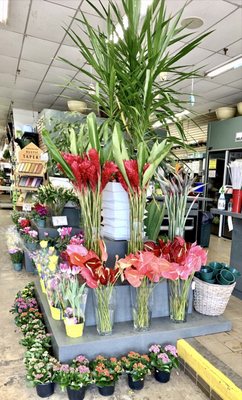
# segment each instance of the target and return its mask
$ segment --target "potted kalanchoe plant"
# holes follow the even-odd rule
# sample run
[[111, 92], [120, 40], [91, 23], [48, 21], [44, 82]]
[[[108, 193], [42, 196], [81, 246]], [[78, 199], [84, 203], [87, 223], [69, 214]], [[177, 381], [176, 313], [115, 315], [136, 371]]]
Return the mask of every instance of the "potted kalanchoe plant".
[[103, 355], [98, 355], [90, 364], [92, 372], [92, 376], [95, 383], [98, 388], [100, 394], [104, 396], [109, 396], [113, 395], [115, 388], [115, 382], [117, 382], [122, 372], [121, 362], [117, 360], [118, 359], [114, 357], [108, 358], [101, 356]]
[[38, 359], [38, 356], [27, 359], [25, 363], [27, 371], [27, 380], [32, 383], [32, 385], [36, 387], [36, 391], [39, 397], [45, 398], [50, 396], [54, 393], [55, 367], [58, 363], [56, 359], [50, 356], [49, 351], [44, 351]]
[[167, 345], [163, 347], [160, 345], [154, 344], [149, 348], [149, 352], [150, 362], [154, 370], [154, 376], [157, 381], [163, 383], [167, 383], [170, 379], [170, 374], [172, 369], [178, 367], [178, 355], [176, 347], [171, 345]]
[[44, 228], [46, 224], [46, 219], [48, 214], [48, 210], [47, 207], [39, 203], [36, 203], [34, 206], [32, 213], [34, 219], [38, 227], [43, 228]]
[[38, 233], [36, 230], [32, 229], [28, 226], [20, 230], [21, 235], [23, 238], [25, 245], [28, 250], [32, 251], [36, 250], [37, 246], [38, 238]]
[[63, 391], [66, 387], [69, 400], [80, 400], [84, 399], [85, 395], [86, 387], [92, 382], [91, 375], [88, 363], [83, 364], [75, 362], [70, 365], [66, 364], [61, 364], [54, 366], [54, 370], [56, 373], [55, 378], [55, 382], [58, 383]]
[[21, 249], [17, 247], [13, 247], [15, 248], [11, 248], [8, 250], [10, 255], [13, 266], [15, 271], [21, 271], [22, 269], [23, 253]]
[[121, 359], [122, 366], [124, 371], [125, 371], [128, 376], [128, 383], [130, 388], [134, 390], [141, 390], [144, 386], [144, 382], [145, 376], [150, 372], [149, 363], [150, 365], [150, 360], [148, 356], [149, 355], [144, 354], [142, 355], [136, 352], [132, 351], [130, 351], [127, 356], [123, 356]]

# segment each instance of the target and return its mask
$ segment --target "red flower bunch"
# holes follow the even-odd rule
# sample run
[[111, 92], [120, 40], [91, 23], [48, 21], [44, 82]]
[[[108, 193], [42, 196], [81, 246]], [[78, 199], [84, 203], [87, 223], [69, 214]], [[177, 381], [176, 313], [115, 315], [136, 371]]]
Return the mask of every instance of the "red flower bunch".
[[201, 270], [201, 266], [206, 264], [207, 258], [207, 254], [206, 250], [199, 246], [194, 243], [186, 243], [182, 237], [175, 237], [173, 242], [169, 241], [165, 242], [161, 240], [159, 242], [161, 250], [161, 256], [165, 259], [169, 261], [169, 268], [163, 272], [163, 276], [168, 279], [175, 280], [179, 279], [186, 280], [197, 271]]
[[30, 226], [31, 222], [29, 219], [20, 217], [18, 220], [18, 224], [21, 229], [22, 227], [22, 229]]
[[[141, 189], [141, 186], [139, 176], [138, 164], [137, 160], [125, 160], [123, 161], [126, 173], [131, 187], [134, 192], [139, 193]], [[119, 181], [122, 185], [125, 190], [125, 191], [129, 192], [129, 188], [121, 172], [118, 170], [117, 176]], [[142, 176], [149, 166], [149, 164], [145, 164], [143, 170]]]
[[67, 253], [69, 257], [69, 262], [72, 267], [77, 266], [81, 268], [80, 273], [82, 277], [86, 282], [89, 287], [94, 289], [102, 286], [113, 285], [117, 280], [119, 275], [119, 271], [115, 270], [105, 267], [104, 263], [107, 259], [107, 255], [105, 245], [101, 240], [100, 247], [102, 256], [101, 260], [93, 250], [87, 250], [84, 246], [80, 246], [72, 245], [67, 246]]
[[43, 205], [39, 203], [38, 203], [34, 205], [34, 213], [38, 215], [41, 218], [45, 218], [47, 216], [48, 212], [47, 208]]
[[67, 163], [70, 167], [74, 175], [76, 180], [73, 184], [80, 190], [86, 190], [90, 185], [91, 190], [96, 190], [98, 183], [100, 178], [101, 170], [99, 155], [96, 149], [90, 149], [87, 154], [85, 152], [82, 156], [78, 155], [74, 155], [69, 153], [62, 153], [63, 157]]
[[117, 174], [119, 171], [119, 170], [116, 164], [112, 161], [106, 161], [104, 165], [103, 166], [102, 171], [101, 186], [101, 190], [103, 190], [108, 182], [117, 181], [118, 181], [118, 177]]
[[165, 271], [168, 271], [170, 267], [170, 263], [164, 258], [158, 258], [151, 252], [141, 251], [134, 254], [127, 255], [124, 259], [120, 259], [117, 264], [121, 272], [121, 276], [125, 278], [133, 287], [140, 287], [144, 278], [148, 278], [151, 282], [158, 283], [162, 277], [165, 277]]

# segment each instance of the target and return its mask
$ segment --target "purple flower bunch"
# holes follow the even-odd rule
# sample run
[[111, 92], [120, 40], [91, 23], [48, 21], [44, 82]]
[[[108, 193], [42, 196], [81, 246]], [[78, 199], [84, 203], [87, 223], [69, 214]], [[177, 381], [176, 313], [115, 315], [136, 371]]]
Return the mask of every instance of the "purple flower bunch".
[[61, 239], [63, 240], [67, 237], [66, 236], [70, 237], [72, 231], [72, 227], [64, 227], [57, 229], [57, 230]]
[[177, 368], [178, 366], [178, 355], [177, 350], [175, 346], [169, 344], [164, 346], [164, 347], [158, 344], [155, 344], [149, 347], [149, 355], [151, 363], [151, 366], [157, 370], [161, 371], [165, 371], [169, 373], [171, 372], [172, 368]]
[[22, 250], [18, 247], [14, 247], [16, 248], [10, 248], [8, 251], [10, 255], [11, 259], [12, 262], [15, 263], [21, 263], [23, 259], [23, 254]]

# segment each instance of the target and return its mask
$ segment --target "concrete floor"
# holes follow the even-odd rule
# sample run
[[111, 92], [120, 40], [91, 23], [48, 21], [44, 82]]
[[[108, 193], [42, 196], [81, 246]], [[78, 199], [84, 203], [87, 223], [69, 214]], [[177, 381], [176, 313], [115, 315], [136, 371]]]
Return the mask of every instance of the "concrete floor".
[[[1, 336], [0, 339], [1, 364], [0, 375], [0, 400], [32, 400], [39, 399], [35, 392], [35, 389], [26, 387], [25, 374], [23, 363], [24, 348], [18, 343], [21, 337], [20, 333], [13, 323], [13, 318], [9, 311], [16, 293], [18, 290], [23, 288], [25, 284], [35, 279], [32, 275], [25, 272], [17, 272], [13, 271], [7, 251], [5, 241], [6, 228], [11, 224], [9, 211], [5, 210], [0, 210], [0, 232], [1, 236], [0, 247], [0, 305]], [[182, 372], [176, 373], [175, 370], [172, 374], [171, 381], [165, 385], [156, 383], [151, 377], [148, 377], [144, 389], [139, 393], [132, 392], [128, 387], [124, 378], [118, 383], [114, 397], [113, 395], [109, 400], [146, 400], [153, 399], [180, 400], [202, 400], [207, 398], [193, 382]], [[241, 355], [242, 331], [241, 301], [232, 297], [226, 312], [226, 316], [233, 321], [233, 329], [231, 332], [198, 338], [204, 346], [209, 348], [212, 351], [217, 348], [216, 352], [218, 357], [233, 368], [242, 375]], [[222, 239], [212, 238], [209, 254], [210, 260], [214, 260], [227, 262], [230, 242], [226, 241]], [[88, 391], [85, 398], [88, 400], [102, 399], [102, 396], [98, 395], [97, 390], [94, 388]], [[67, 394], [61, 393], [57, 388], [57, 392], [50, 398], [54, 400], [62, 400], [67, 399]], [[213, 345], [209, 345], [212, 341]]]

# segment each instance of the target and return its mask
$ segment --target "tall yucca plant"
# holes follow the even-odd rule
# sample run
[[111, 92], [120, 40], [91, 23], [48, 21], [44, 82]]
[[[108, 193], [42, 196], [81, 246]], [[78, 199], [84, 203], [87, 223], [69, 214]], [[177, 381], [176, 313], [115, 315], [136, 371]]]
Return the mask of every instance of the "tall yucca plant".
[[[143, 17], [141, 11], [141, 0], [122, 0], [122, 7], [118, 7], [112, 0], [106, 9], [100, 0], [100, 5], [96, 7], [96, 2], [86, 0], [94, 10], [105, 23], [107, 28], [103, 31], [98, 27], [91, 26], [86, 16], [82, 12], [82, 18], [76, 18], [89, 38], [90, 44], [86, 45], [85, 38], [78, 36], [74, 29], [67, 32], [78, 48], [88, 65], [81, 67], [64, 60], [95, 81], [97, 90], [91, 94], [88, 86], [80, 82], [76, 82], [81, 90], [86, 91], [93, 101], [98, 103], [105, 113], [111, 125], [116, 121], [121, 122], [127, 138], [135, 149], [141, 141], [152, 138], [152, 125], [155, 121], [159, 121], [165, 126], [167, 118], [173, 119], [180, 133], [184, 137], [182, 124], [175, 117], [176, 112], [183, 109], [183, 105], [178, 99], [178, 92], [173, 88], [175, 84], [194, 76], [194, 72], [184, 72], [182, 67], [176, 64], [186, 55], [199, 45], [207, 34], [202, 35], [191, 41], [174, 54], [170, 54], [171, 46], [190, 35], [182, 33], [184, 28], [179, 27], [182, 11], [178, 12], [174, 18], [166, 17], [165, 0], [154, 0]], [[159, 75], [164, 72], [168, 73], [168, 80], [161, 81]], [[118, 36], [117, 23], [121, 28], [123, 33]]]

